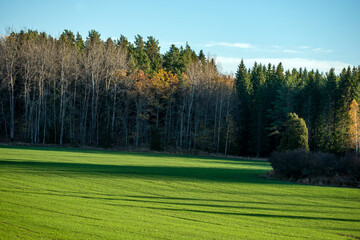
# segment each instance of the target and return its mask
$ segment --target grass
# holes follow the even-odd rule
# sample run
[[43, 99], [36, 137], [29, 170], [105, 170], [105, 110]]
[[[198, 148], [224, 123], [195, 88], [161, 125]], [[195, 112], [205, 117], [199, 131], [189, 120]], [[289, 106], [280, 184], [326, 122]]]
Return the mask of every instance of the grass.
[[258, 176], [271, 169], [267, 162], [256, 161], [159, 154], [52, 148], [39, 148], [1, 146], [0, 151], [0, 239], [243, 239], [360, 239], [360, 189], [311, 186], [264, 179]]

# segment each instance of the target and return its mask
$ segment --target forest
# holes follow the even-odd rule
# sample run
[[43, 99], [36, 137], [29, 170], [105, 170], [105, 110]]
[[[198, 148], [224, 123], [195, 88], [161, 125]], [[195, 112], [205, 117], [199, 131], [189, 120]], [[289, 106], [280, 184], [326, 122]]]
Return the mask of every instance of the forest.
[[37, 144], [65, 144], [73, 146], [116, 147], [149, 147], [154, 150], [183, 151], [195, 152], [199, 151], [246, 156], [265, 157], [278, 148], [288, 114], [295, 113], [305, 120], [308, 130], [310, 150], [342, 154], [349, 151], [357, 151], [360, 144], [359, 134], [360, 66], [350, 66], [336, 75], [334, 68], [325, 73], [312, 69], [294, 69], [285, 71], [281, 63], [276, 66], [257, 64], [246, 66], [242, 60], [234, 76], [221, 73], [218, 69], [214, 58], [207, 56], [201, 51], [197, 54], [188, 44], [179, 48], [173, 45], [164, 54], [160, 52], [159, 40], [151, 36], [146, 39], [139, 35], [135, 36], [134, 44], [122, 35], [117, 39], [102, 40], [99, 32], [91, 30], [85, 38], [66, 29], [57, 39], [36, 29], [9, 33], [0, 39], [0, 142], [16, 141]]

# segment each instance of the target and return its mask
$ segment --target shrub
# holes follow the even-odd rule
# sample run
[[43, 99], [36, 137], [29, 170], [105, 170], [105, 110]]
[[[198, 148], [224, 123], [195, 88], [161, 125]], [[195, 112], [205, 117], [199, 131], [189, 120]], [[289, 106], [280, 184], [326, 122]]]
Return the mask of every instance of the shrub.
[[299, 178], [322, 176], [331, 176], [343, 168], [341, 161], [338, 160], [334, 154], [326, 153], [321, 153], [309, 152], [303, 149], [299, 149], [291, 151], [283, 152], [273, 152], [270, 156], [269, 161], [275, 172], [279, 175], [288, 178], [301, 179]]
[[345, 166], [347, 166], [347, 173], [352, 176], [357, 177], [355, 178], [360, 179], [360, 156], [355, 154], [350, 154], [349, 152], [346, 156], [345, 163], [346, 161]]
[[360, 187], [360, 155], [348, 154], [344, 157], [337, 157], [333, 154], [306, 151], [302, 149], [284, 152], [273, 152], [270, 156], [269, 161], [274, 170], [267, 175], [293, 180], [306, 184], [310, 183], [323, 185], [324, 184], [330, 184], [334, 185]]
[[301, 118], [295, 113], [290, 113], [286, 121], [285, 126], [285, 131], [282, 136], [280, 142], [279, 151], [284, 151], [300, 149], [304, 149], [307, 151], [309, 150], [308, 141], [308, 130], [306, 126], [305, 121]]

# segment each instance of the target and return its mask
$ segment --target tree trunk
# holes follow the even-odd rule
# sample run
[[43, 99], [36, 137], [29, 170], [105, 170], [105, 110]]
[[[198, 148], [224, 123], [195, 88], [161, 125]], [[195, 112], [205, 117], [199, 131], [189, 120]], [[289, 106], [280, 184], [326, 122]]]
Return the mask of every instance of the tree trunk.
[[218, 128], [218, 134], [217, 138], [218, 136], [217, 143], [217, 153], [219, 152], [220, 144], [220, 138], [221, 128], [222, 112], [223, 96], [223, 88], [221, 91], [220, 103], [219, 110]]
[[[13, 76], [11, 76], [10, 77], [11, 87], [10, 104], [10, 139], [13, 140], [14, 140], [14, 111], [15, 107], [14, 100], [14, 80]], [[12, 75], [12, 73], [10, 74]]]
[[183, 97], [183, 102], [180, 115], [181, 115], [180, 126], [180, 133], [179, 144], [179, 148], [182, 149], [183, 135], [183, 130], [184, 118], [185, 102], [185, 97]]
[[114, 87], [113, 102], [112, 115], [111, 130], [111, 136], [114, 132], [115, 116], [116, 112], [116, 104], [117, 90], [117, 86], [116, 82]]
[[3, 103], [1, 103], [2, 114], [4, 123], [4, 127], [5, 131], [6, 141], [8, 141], [8, 133], [6, 120], [3, 106]]
[[191, 113], [192, 107], [194, 99], [194, 86], [192, 86], [192, 88], [191, 92], [189, 105], [188, 109], [187, 124], [186, 134], [186, 138], [188, 142], [188, 147], [190, 150], [190, 129]]

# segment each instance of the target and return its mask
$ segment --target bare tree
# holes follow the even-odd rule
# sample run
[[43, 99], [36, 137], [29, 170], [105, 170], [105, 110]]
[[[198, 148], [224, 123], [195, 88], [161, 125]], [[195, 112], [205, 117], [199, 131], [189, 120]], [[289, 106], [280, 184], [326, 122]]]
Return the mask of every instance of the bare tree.
[[77, 66], [78, 53], [76, 48], [72, 41], [68, 36], [63, 33], [60, 38], [58, 44], [58, 57], [57, 61], [58, 61], [59, 70], [58, 77], [60, 85], [60, 105], [59, 112], [60, 132], [60, 136], [59, 143], [63, 145], [65, 118], [65, 114], [68, 106], [68, 102], [69, 102], [71, 98], [69, 89], [68, 89], [72, 82], [74, 82], [77, 80], [78, 72], [78, 64]]
[[100, 86], [103, 76], [105, 72], [104, 65], [104, 47], [100, 40], [100, 35], [96, 36], [90, 32], [85, 51], [84, 58], [84, 65], [86, 77], [90, 83], [91, 95], [91, 116], [90, 129], [89, 131], [91, 134], [89, 139], [91, 144], [97, 145], [99, 144], [98, 117], [99, 98], [100, 90]]
[[17, 42], [15, 37], [13, 34], [8, 36], [2, 37], [0, 38], [2, 49], [2, 57], [1, 61], [3, 62], [4, 66], [3, 72], [5, 85], [7, 85], [9, 89], [9, 99], [10, 119], [10, 139], [13, 140], [14, 138], [14, 134], [15, 124], [14, 120], [15, 104], [15, 92], [16, 70], [16, 63], [18, 55], [18, 51]]

